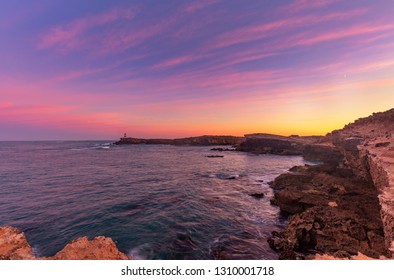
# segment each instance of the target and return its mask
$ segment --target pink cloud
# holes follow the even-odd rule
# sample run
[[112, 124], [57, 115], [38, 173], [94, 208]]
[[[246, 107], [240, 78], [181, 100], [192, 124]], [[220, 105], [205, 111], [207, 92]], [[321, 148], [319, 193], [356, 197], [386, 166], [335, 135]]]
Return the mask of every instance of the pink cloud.
[[160, 70], [169, 68], [183, 64], [195, 61], [201, 59], [201, 56], [195, 56], [191, 55], [189, 56], [182, 56], [169, 59], [157, 64], [152, 67], [153, 69]]
[[15, 104], [12, 102], [0, 102], [0, 109], [6, 109], [10, 108]]
[[393, 35], [393, 33], [387, 32], [388, 33], [380, 34], [379, 34], [375, 36], [370, 36], [367, 38], [363, 38], [359, 40], [358, 40], [357, 44], [361, 45], [365, 45], [368, 44], [373, 43], [382, 39], [387, 39], [385, 38], [392, 37]]
[[134, 13], [132, 9], [113, 9], [113, 10], [100, 14], [74, 20], [64, 25], [52, 28], [49, 32], [42, 37], [38, 47], [41, 48], [60, 47], [61, 49], [72, 50], [78, 47], [80, 47], [84, 39], [84, 33], [85, 33], [94, 28], [102, 26], [116, 21], [123, 20], [130, 20], [134, 17]]
[[218, 2], [220, 2], [220, 0], [197, 0], [199, 1], [195, 1], [187, 5], [183, 8], [183, 11], [187, 13], [193, 13], [197, 11], [207, 7]]
[[213, 43], [207, 46], [208, 49], [214, 49], [228, 47], [237, 44], [251, 42], [272, 36], [277, 35], [286, 30], [295, 28], [295, 27], [315, 25], [324, 22], [349, 19], [350, 18], [367, 13], [367, 9], [358, 9], [346, 12], [339, 12], [321, 16], [313, 15], [289, 18], [247, 27], [243, 27], [223, 34], [217, 37]]
[[309, 36], [305, 36], [297, 42], [296, 41], [295, 45], [311, 45], [323, 42], [331, 41], [345, 38], [363, 35], [385, 31], [394, 29], [394, 24], [385, 24], [387, 25], [370, 26], [366, 25], [362, 26], [354, 26], [346, 29], [342, 29], [315, 35], [312, 37], [310, 33]]
[[358, 69], [362, 72], [365, 72], [376, 71], [391, 67], [393, 67], [394, 65], [394, 60], [385, 60], [381, 61], [373, 62], [371, 63], [363, 66]]
[[104, 54], [122, 52], [130, 48], [138, 45], [142, 43], [148, 39], [163, 33], [175, 23], [179, 20], [177, 16], [172, 16], [174, 17], [169, 17], [157, 23], [133, 30], [133, 29], [127, 26], [122, 28], [119, 28], [105, 34], [101, 34], [98, 40], [98, 44], [100, 47], [99, 53]]
[[[73, 111], [75, 108], [74, 106], [52, 105], [20, 105], [14, 104], [5, 108], [1, 108], [4, 109], [0, 111], [0, 114], [2, 121], [9, 120], [22, 120], [26, 122], [44, 122], [53, 121], [53, 117], [64, 113]], [[51, 117], [50, 119], [48, 118], [49, 114]]]
[[282, 10], [286, 12], [300, 12], [300, 11], [316, 9], [328, 6], [337, 2], [341, 0], [312, 0], [314, 1], [306, 0], [294, 0], [293, 2], [281, 9]]

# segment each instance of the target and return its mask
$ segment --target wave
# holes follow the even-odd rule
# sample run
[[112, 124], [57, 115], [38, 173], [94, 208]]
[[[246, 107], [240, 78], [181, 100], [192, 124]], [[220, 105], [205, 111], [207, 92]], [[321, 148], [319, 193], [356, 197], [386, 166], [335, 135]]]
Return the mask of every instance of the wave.
[[81, 151], [92, 150], [105, 149], [109, 149], [114, 146], [113, 145], [112, 143], [106, 143], [102, 144], [94, 144], [93, 146], [85, 147], [76, 148], [72, 148], [69, 150], [76, 151]]

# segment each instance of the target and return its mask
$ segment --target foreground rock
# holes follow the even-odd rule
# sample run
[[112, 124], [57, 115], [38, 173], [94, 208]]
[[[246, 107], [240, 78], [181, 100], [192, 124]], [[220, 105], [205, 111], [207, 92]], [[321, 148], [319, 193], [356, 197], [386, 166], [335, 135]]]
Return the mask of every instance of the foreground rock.
[[391, 257], [394, 241], [394, 143], [393, 139], [394, 131], [394, 109], [365, 118], [361, 119], [341, 130], [335, 131], [319, 142], [330, 148], [333, 153], [331, 157], [328, 149], [324, 149], [326, 163], [321, 165], [296, 167], [292, 168], [290, 173], [279, 176], [271, 185], [275, 192], [272, 203], [279, 206], [284, 215], [289, 215], [288, 224], [282, 232], [273, 232], [269, 242], [270, 246], [279, 252], [281, 259], [311, 259], [316, 254], [327, 255], [335, 258], [350, 259], [359, 254], [372, 258]]
[[82, 237], [72, 241], [68, 244], [60, 251], [54, 256], [46, 259], [61, 260], [125, 260], [129, 259], [126, 255], [118, 250], [114, 241], [110, 238], [102, 236], [99, 236], [89, 241], [86, 237]]
[[[130, 259], [128, 256], [118, 250], [114, 241], [110, 238], [99, 236], [89, 241], [86, 237], [82, 237], [75, 240], [66, 245], [62, 250], [58, 252], [55, 256], [41, 259], [60, 260], [125, 260]], [[13, 227], [6, 226], [4, 227], [0, 227], [0, 259], [5, 260], [32, 260], [37, 259], [34, 255], [31, 247], [27, 241], [24, 233]]]
[[[320, 254], [316, 254], [313, 259], [316, 260], [376, 260], [376, 259], [368, 257], [368, 256], [361, 254], [363, 253], [357, 253], [359, 254], [346, 258], [340, 258], [325, 254], [321, 255]], [[386, 260], [388, 259], [382, 256], [378, 259]]]
[[35, 259], [31, 246], [28, 243], [24, 234], [17, 229], [9, 226], [0, 227], [0, 260], [24, 260]]

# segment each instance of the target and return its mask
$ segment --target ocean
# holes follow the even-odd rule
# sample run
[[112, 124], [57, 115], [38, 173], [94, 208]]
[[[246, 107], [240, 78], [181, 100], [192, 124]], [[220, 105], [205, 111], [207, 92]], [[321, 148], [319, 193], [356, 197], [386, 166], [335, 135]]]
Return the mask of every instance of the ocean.
[[[117, 244], [119, 250], [138, 259], [277, 259], [277, 254], [268, 247], [267, 239], [271, 232], [284, 226], [285, 221], [279, 214], [279, 208], [269, 205], [273, 194], [267, 183], [293, 166], [307, 163], [299, 156], [256, 155], [248, 153], [229, 151], [222, 152], [212, 151], [206, 146], [130, 145], [115, 146], [109, 141], [40, 141], [36, 142], [0, 142], [0, 226], [11, 225], [23, 231], [37, 256], [52, 256], [73, 239], [83, 236], [93, 237], [103, 235], [112, 238]], [[260, 199], [250, 196], [254, 193], [265, 193], [264, 197]], [[214, 155], [224, 157], [206, 157]]]

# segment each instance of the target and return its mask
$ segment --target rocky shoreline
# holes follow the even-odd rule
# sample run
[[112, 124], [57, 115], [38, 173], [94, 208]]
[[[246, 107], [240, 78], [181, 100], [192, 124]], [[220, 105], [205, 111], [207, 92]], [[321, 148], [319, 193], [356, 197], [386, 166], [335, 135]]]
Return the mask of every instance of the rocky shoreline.
[[391, 258], [393, 253], [394, 225], [394, 122], [394, 109], [386, 112], [375, 114], [357, 121], [329, 134], [320, 141], [332, 150], [332, 159], [329, 152], [321, 160], [325, 163], [313, 166], [294, 167], [289, 172], [278, 177], [270, 184], [275, 193], [272, 203], [280, 207], [282, 214], [288, 216], [288, 225], [280, 232], [273, 232], [268, 241], [271, 247], [278, 252], [280, 259], [291, 259], [338, 258], [351, 259], [360, 254], [372, 258]]
[[[280, 259], [319, 259], [392, 258], [394, 250], [394, 108], [356, 121], [323, 137], [315, 136], [308, 137], [292, 136], [287, 137], [267, 134], [251, 134], [244, 137], [220, 136], [206, 136], [176, 139], [141, 139], [124, 137], [115, 144], [161, 144], [184, 145], [235, 145], [237, 151], [286, 155], [301, 155], [308, 160], [318, 160], [319, 164], [293, 167], [288, 172], [277, 177], [271, 184], [275, 194], [271, 203], [279, 207], [282, 214], [288, 218], [288, 223], [281, 232], [273, 232], [267, 243], [278, 253]], [[99, 236], [90, 241], [85, 237], [79, 238], [71, 242], [55, 255], [44, 259], [131, 259], [119, 251], [111, 238]], [[24, 234], [14, 227], [0, 227], [0, 259], [37, 259], [28, 243]], [[214, 150], [221, 151], [234, 150], [219, 148]], [[253, 194], [257, 199], [261, 194]]]

